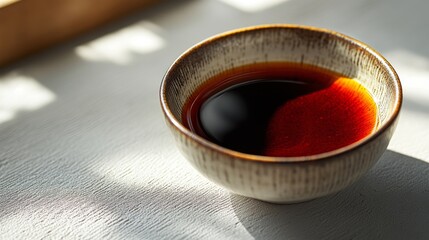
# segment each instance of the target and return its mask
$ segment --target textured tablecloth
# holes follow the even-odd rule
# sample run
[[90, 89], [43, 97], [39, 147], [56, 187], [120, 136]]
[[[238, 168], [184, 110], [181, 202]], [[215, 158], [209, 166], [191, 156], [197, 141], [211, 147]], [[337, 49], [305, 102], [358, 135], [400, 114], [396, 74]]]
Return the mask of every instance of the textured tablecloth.
[[[317, 239], [429, 239], [429, 2], [424, 0], [325, 0], [269, 0], [263, 1], [215, 0], [189, 1], [166, 1], [140, 13], [0, 70], [0, 239], [100, 239]], [[234, 195], [208, 181], [194, 170], [179, 153], [168, 130], [165, 126], [158, 99], [158, 90], [163, 74], [178, 55], [192, 45], [214, 34], [235, 28], [266, 23], [297, 23], [333, 29], [362, 40], [380, 51], [396, 68], [402, 80], [405, 100], [397, 130], [386, 152], [375, 167], [354, 185], [334, 195], [304, 203], [289, 205], [274, 205]]]

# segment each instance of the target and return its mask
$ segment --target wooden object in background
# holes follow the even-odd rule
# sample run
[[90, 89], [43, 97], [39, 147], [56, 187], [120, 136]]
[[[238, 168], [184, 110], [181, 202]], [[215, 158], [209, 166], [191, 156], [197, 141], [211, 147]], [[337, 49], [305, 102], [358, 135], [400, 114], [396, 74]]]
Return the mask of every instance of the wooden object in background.
[[1, 4], [0, 0], [0, 66], [4, 65], [19, 58], [59, 42], [70, 38], [119, 17], [131, 12], [147, 6], [157, 0], [27, 0], [11, 1]]

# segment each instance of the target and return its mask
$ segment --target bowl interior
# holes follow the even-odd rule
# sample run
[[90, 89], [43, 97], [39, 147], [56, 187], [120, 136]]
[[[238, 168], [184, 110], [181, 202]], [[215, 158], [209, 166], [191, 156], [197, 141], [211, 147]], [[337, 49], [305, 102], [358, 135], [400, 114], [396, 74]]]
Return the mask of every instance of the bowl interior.
[[210, 78], [232, 68], [255, 63], [272, 62], [283, 62], [302, 63], [323, 68], [357, 80], [371, 93], [377, 105], [378, 111], [378, 122], [376, 130], [381, 128], [388, 123], [398, 110], [400, 106], [401, 93], [399, 79], [390, 64], [376, 52], [364, 44], [358, 41], [338, 33], [307, 27], [275, 25], [249, 28], [230, 32], [213, 37], [195, 46], [186, 52], [174, 63], [165, 76], [162, 88], [162, 99], [177, 123], [181, 123], [182, 112], [186, 101], [195, 90]]

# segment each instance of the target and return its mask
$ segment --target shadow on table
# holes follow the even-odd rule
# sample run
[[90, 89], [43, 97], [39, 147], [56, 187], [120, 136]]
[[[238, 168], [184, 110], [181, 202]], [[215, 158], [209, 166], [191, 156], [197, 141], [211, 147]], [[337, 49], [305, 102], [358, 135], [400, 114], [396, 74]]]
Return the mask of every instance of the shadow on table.
[[387, 151], [377, 165], [357, 183], [338, 194], [304, 203], [288, 205], [281, 205], [271, 204], [231, 194], [230, 198], [234, 210], [242, 224], [255, 239], [405, 239], [429, 239], [429, 229], [427, 224], [429, 220], [429, 164], [420, 160], [392, 151]]

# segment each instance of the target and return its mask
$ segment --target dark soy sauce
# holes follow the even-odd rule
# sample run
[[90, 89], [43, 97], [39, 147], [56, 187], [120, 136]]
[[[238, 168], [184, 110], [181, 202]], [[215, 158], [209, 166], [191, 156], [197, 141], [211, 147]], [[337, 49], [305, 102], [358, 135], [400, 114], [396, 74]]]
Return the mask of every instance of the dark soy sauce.
[[287, 63], [260, 63], [229, 70], [210, 79], [195, 91], [186, 104], [183, 113], [182, 120], [184, 125], [199, 135], [217, 144], [236, 151], [258, 155], [290, 157], [295, 156], [306, 156], [331, 151], [351, 144], [367, 136], [375, 129], [376, 121], [377, 107], [369, 92], [355, 80], [313, 66]]

